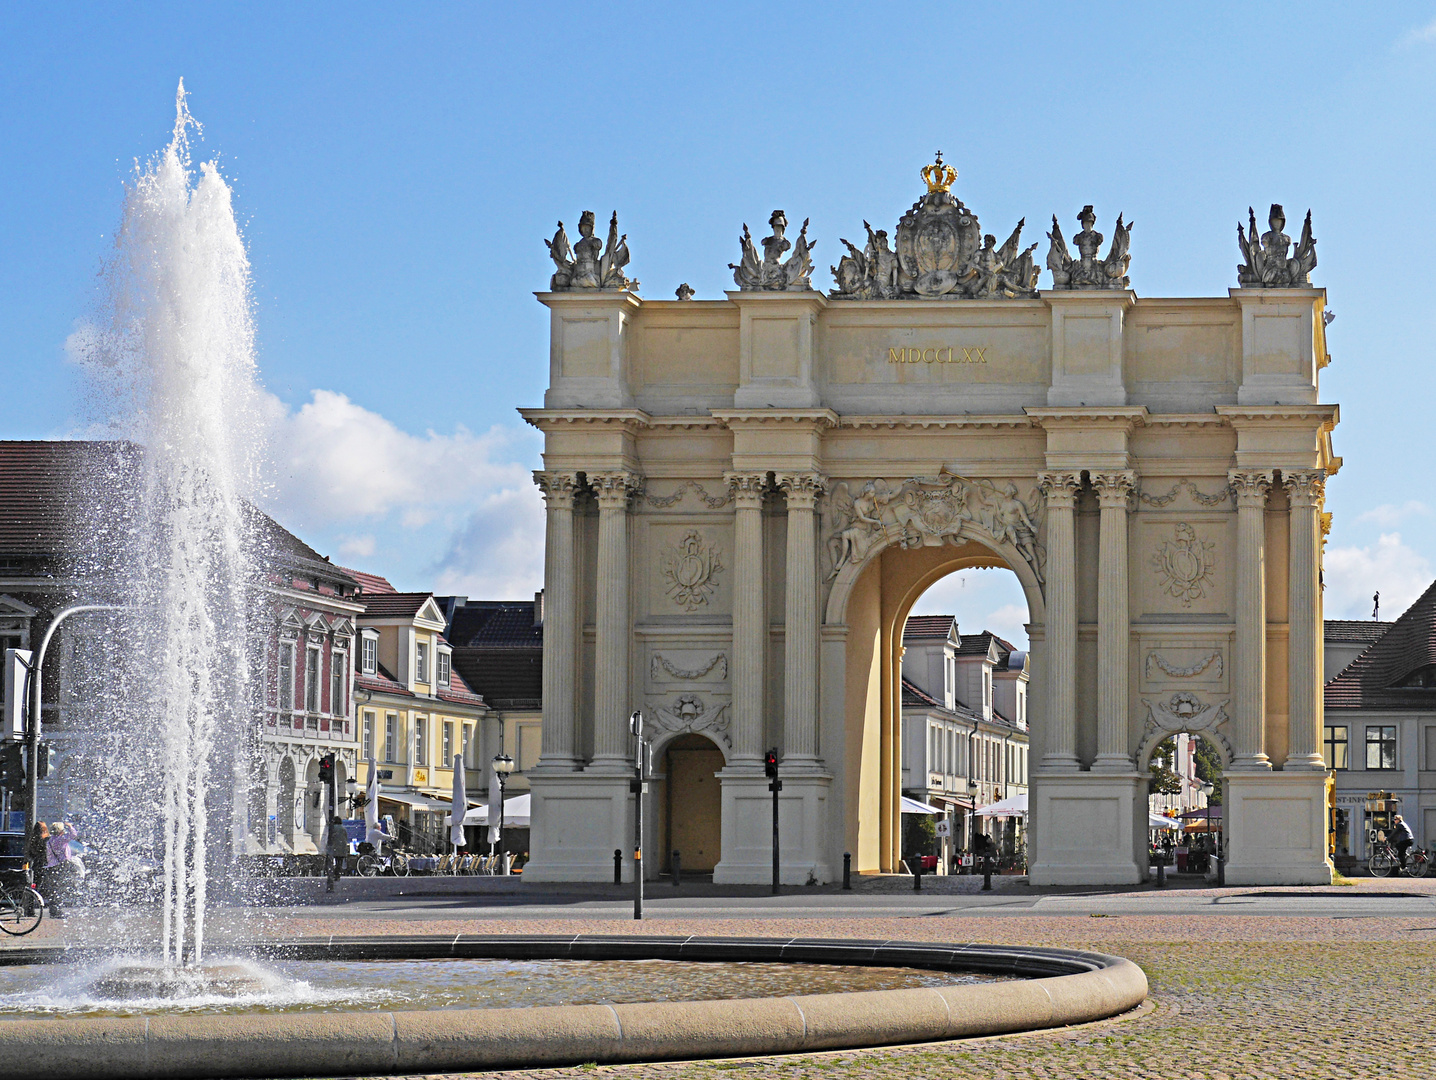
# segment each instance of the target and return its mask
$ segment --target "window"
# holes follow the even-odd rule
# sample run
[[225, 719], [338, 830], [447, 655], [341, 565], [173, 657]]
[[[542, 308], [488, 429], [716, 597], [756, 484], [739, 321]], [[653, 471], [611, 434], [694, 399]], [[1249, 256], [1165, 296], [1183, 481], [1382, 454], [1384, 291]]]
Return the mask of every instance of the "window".
[[437, 655], [437, 680], [440, 686], [449, 686], [451, 681], [451, 654], [445, 651], [440, 651]]
[[294, 707], [294, 668], [295, 664], [294, 647], [292, 643], [285, 642], [280, 644], [278, 664], [278, 709], [285, 712], [291, 711]]
[[320, 676], [320, 665], [321, 655], [318, 647], [309, 647], [306, 651], [305, 694], [305, 710], [311, 713], [319, 712]]
[[427, 764], [426, 739], [427, 717], [416, 717], [414, 729], [414, 749], [413, 764], [419, 766]]
[[336, 651], [332, 654], [331, 665], [331, 680], [330, 711], [332, 715], [342, 716], [347, 714], [346, 687], [347, 663], [347, 655], [341, 651]]
[[416, 648], [415, 681], [429, 683], [429, 646], [425, 643], [417, 643]]
[[1349, 728], [1345, 725], [1327, 725], [1325, 729], [1324, 742], [1324, 755], [1326, 768], [1344, 770], [1349, 769]]
[[367, 709], [363, 714], [363, 726], [362, 730], [363, 748], [363, 753], [366, 760], [372, 758], [375, 752], [374, 737], [375, 714]]
[[375, 674], [377, 670], [377, 637], [367, 634], [361, 638], [361, 671], [365, 674]]
[[[442, 725], [442, 736], [443, 766], [452, 766], [454, 753], [453, 742], [453, 723], [445, 720]], [[442, 660], [443, 654], [440, 654]]]
[[[1436, 771], [1436, 727], [1427, 726], [1425, 730], [1425, 770], [1430, 771]], [[1427, 837], [1436, 840], [1436, 835], [1428, 832]]]
[[1396, 769], [1396, 725], [1374, 725], [1366, 727], [1366, 768], [1370, 770]]
[[398, 716], [394, 713], [387, 713], [386, 718], [384, 761], [392, 763], [397, 761], [398, 737]]

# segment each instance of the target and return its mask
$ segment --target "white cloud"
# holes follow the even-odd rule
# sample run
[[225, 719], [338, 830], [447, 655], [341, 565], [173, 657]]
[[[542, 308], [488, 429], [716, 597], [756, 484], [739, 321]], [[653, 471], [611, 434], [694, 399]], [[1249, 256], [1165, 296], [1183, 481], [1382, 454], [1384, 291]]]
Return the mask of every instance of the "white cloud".
[[332, 549], [364, 570], [389, 577], [398, 587], [460, 593], [482, 598], [505, 599], [528, 597], [542, 585], [544, 534], [542, 502], [524, 458], [537, 457], [538, 435], [521, 429], [496, 427], [479, 435], [459, 426], [451, 434], [406, 432], [385, 417], [334, 391], [317, 390], [303, 407], [292, 411], [274, 397], [267, 399], [271, 482], [265, 509], [321, 551]]
[[1353, 523], [1373, 522], [1382, 528], [1391, 528], [1400, 524], [1411, 517], [1431, 517], [1433, 512], [1430, 506], [1417, 500], [1409, 500], [1399, 505], [1393, 504], [1383, 504], [1362, 512], [1353, 519]]
[[1436, 18], [1426, 24], [1406, 31], [1397, 42], [1398, 47], [1411, 47], [1436, 42]]
[[1367, 546], [1330, 547], [1324, 558], [1325, 612], [1327, 618], [1371, 618], [1373, 593], [1380, 591], [1382, 618], [1393, 619], [1406, 609], [1432, 582], [1433, 572], [1428, 559], [1403, 543], [1400, 533], [1383, 533], [1375, 543]]
[[352, 536], [341, 539], [338, 550], [342, 556], [353, 558], [367, 558], [374, 555], [376, 548], [376, 541], [372, 533], [356, 536]]

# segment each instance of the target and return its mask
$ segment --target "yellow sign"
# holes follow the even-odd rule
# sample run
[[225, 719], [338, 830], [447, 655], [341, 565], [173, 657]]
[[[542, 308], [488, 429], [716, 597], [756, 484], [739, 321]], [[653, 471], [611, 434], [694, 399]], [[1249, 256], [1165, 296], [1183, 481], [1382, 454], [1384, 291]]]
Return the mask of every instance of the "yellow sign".
[[889, 363], [910, 364], [985, 364], [989, 363], [986, 353], [990, 346], [939, 346], [926, 348], [918, 347], [889, 347], [887, 357]]
[[428, 781], [427, 769], [414, 769], [414, 784], [426, 784]]

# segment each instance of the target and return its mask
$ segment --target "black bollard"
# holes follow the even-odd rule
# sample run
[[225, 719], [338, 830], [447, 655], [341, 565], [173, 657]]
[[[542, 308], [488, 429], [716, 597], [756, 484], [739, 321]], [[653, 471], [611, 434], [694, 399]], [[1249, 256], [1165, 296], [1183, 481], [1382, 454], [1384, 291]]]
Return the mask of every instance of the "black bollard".
[[922, 865], [920, 859], [915, 858], [913, 864], [913, 883], [914, 891], [921, 891]]
[[993, 868], [991, 858], [985, 858], [983, 861], [983, 880], [982, 891], [991, 891], [991, 877]]
[[847, 890], [851, 890], [851, 853], [845, 852], [843, 856], [843, 868], [842, 889]]
[[614, 866], [614, 885], [622, 884], [622, 849], [615, 849], [613, 854]]
[[675, 888], [679, 887], [681, 883], [681, 857], [679, 851], [675, 850], [672, 853], [672, 870], [673, 884]]
[[1164, 888], [1166, 883], [1165, 880], [1165, 862], [1158, 862], [1156, 880], [1156, 886], [1159, 888]]

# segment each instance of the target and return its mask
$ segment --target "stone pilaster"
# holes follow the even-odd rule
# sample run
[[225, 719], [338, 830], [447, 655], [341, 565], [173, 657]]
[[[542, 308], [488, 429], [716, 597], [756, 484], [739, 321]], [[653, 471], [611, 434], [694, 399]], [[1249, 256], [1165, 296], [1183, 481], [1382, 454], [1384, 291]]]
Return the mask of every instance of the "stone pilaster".
[[819, 637], [816, 502], [826, 488], [826, 478], [815, 472], [781, 475], [777, 481], [787, 497], [787, 533], [786, 560], [784, 765], [786, 770], [817, 769], [817, 672]]
[[765, 667], [768, 627], [764, 589], [764, 542], [762, 513], [767, 474], [729, 473], [724, 476], [735, 499], [735, 555], [731, 684], [732, 692], [732, 753], [729, 766], [758, 766], [763, 753]]
[[1325, 770], [1325, 763], [1320, 751], [1322, 730], [1321, 669], [1322, 632], [1319, 576], [1320, 560], [1320, 512], [1326, 474], [1321, 470], [1284, 471], [1282, 480], [1290, 505], [1289, 523], [1288, 658], [1288, 752], [1284, 769]]
[[1049, 672], [1047, 676], [1049, 703], [1047, 722], [1049, 726], [1041, 767], [1048, 770], [1077, 771], [1079, 766], [1076, 750], [1077, 604], [1076, 587], [1075, 500], [1081, 485], [1081, 474], [1073, 470], [1039, 473], [1039, 481], [1047, 498], [1046, 634]]
[[543, 716], [539, 770], [571, 771], [578, 767], [576, 694], [578, 663], [577, 619], [580, 606], [577, 588], [573, 511], [579, 481], [576, 473], [535, 471], [534, 478], [542, 490], [546, 505], [546, 530], [543, 633]]
[[1265, 665], [1266, 643], [1265, 587], [1265, 517], [1267, 496], [1273, 479], [1270, 471], [1232, 470], [1228, 480], [1237, 506], [1237, 532], [1235, 598], [1236, 617], [1235, 638], [1232, 653], [1234, 724], [1232, 770], [1270, 770], [1270, 762], [1265, 750]]
[[1136, 478], [1133, 471], [1093, 474], [1091, 478], [1098, 495], [1100, 511], [1098, 615], [1097, 757], [1092, 770], [1107, 772], [1129, 772], [1134, 768], [1130, 752], [1128, 709], [1130, 697], [1129, 649], [1128, 515]]
[[628, 539], [628, 510], [630, 498], [643, 488], [642, 478], [628, 472], [588, 474], [589, 481], [597, 494], [599, 506], [595, 642], [594, 747], [592, 766], [600, 770], [629, 768], [630, 762], [628, 719], [633, 704], [629, 692], [631, 626], [628, 589], [630, 566]]

